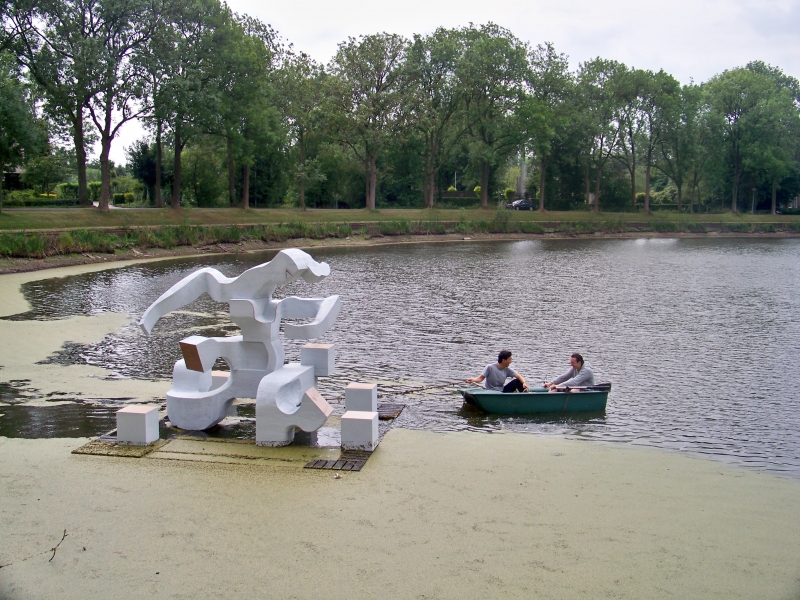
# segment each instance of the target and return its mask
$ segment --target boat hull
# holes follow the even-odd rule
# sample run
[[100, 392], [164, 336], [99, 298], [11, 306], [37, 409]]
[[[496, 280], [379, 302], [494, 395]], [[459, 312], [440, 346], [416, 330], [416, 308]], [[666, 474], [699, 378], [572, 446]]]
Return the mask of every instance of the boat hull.
[[560, 392], [552, 392], [540, 391], [516, 393], [503, 393], [492, 390], [478, 389], [461, 389], [461, 393], [466, 403], [476, 406], [486, 412], [498, 414], [525, 414], [548, 413], [561, 413], [595, 411], [605, 411], [609, 390], [595, 390]]

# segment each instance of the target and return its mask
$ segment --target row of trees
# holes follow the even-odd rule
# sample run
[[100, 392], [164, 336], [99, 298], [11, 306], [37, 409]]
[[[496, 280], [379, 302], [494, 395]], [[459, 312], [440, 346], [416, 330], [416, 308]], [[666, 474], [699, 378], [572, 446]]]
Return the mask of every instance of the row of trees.
[[[13, 0], [4, 2], [0, 87], [2, 130], [0, 160], [5, 168], [49, 153], [59, 138], [72, 140], [80, 202], [88, 203], [86, 168], [88, 144], [100, 143], [101, 208], [108, 208], [111, 166], [109, 150], [122, 124], [140, 118], [151, 136], [129, 149], [129, 165], [149, 190], [154, 205], [163, 206], [165, 189], [174, 208], [187, 195], [200, 204], [215, 202], [222, 172], [228, 203], [249, 207], [251, 195], [267, 206], [293, 200], [301, 207], [338, 205], [375, 207], [381, 204], [434, 206], [440, 192], [460, 178], [461, 187], [479, 189], [482, 206], [524, 159], [534, 174], [527, 186], [543, 209], [562, 209], [589, 204], [595, 209], [633, 209], [643, 193], [643, 210], [650, 210], [652, 188], [672, 188], [678, 209], [699, 203], [738, 210], [745, 188], [771, 197], [771, 209], [800, 190], [800, 84], [779, 69], [757, 61], [723, 73], [702, 84], [682, 85], [669, 74], [631, 68], [616, 61], [596, 58], [571, 71], [566, 57], [548, 44], [532, 47], [495, 24], [446, 29], [408, 39], [386, 33], [345, 40], [329, 64], [322, 66], [303, 53], [282, 45], [275, 31], [258, 20], [232, 12], [217, 0]], [[184, 177], [184, 157], [191, 158], [190, 183]]]

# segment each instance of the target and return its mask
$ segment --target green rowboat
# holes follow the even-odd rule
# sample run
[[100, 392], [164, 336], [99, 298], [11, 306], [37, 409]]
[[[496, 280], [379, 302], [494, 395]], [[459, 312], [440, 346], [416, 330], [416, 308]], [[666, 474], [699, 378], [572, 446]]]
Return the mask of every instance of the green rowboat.
[[477, 407], [488, 413], [503, 414], [563, 413], [568, 412], [601, 411], [606, 409], [607, 398], [611, 388], [611, 384], [600, 384], [586, 388], [574, 389], [563, 392], [549, 392], [542, 388], [535, 388], [528, 392], [504, 393], [498, 391], [479, 388], [462, 389], [458, 390], [462, 395], [466, 403]]

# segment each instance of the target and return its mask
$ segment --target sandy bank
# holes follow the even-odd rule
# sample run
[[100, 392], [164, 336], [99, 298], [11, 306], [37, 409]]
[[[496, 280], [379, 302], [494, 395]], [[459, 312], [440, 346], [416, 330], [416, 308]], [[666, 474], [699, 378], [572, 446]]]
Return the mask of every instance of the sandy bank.
[[[86, 440], [0, 440], [0, 565], [0, 596], [7, 598], [106, 598], [110, 596], [166, 598], [244, 597], [285, 598], [601, 598], [800, 598], [800, 483], [756, 472], [737, 471], [719, 463], [656, 451], [524, 435], [444, 434], [391, 430], [363, 471], [334, 479], [330, 472], [274, 466], [77, 456], [68, 452]], [[68, 532], [51, 563], [50, 550]]]

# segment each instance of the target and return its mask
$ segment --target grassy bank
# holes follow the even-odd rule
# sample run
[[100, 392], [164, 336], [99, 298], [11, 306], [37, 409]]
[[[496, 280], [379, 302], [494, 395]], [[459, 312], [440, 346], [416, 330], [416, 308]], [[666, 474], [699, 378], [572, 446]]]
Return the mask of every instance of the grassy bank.
[[[66, 211], [18, 211], [3, 214], [0, 220], [6, 231], [0, 234], [0, 256], [34, 258], [73, 253], [109, 253], [134, 248], [172, 248], [259, 240], [266, 243], [281, 243], [294, 239], [315, 239], [417, 235], [526, 233], [533, 234], [589, 235], [599, 233], [612, 234], [648, 232], [663, 233], [800, 233], [800, 217], [781, 216], [650, 214], [521, 213], [503, 210], [403, 211], [293, 211], [289, 210], [245, 211], [235, 209], [174, 211], [168, 210], [101, 211], [73, 209]], [[7, 227], [11, 224], [27, 223], [25, 228]]]
[[0, 215], [0, 231], [32, 231], [89, 228], [123, 229], [141, 227], [159, 227], [183, 225], [206, 226], [279, 224], [293, 222], [314, 223], [375, 223], [385, 221], [431, 222], [492, 221], [498, 213], [506, 214], [510, 222], [536, 222], [541, 224], [571, 222], [645, 224], [657, 222], [694, 223], [785, 223], [800, 222], [800, 216], [772, 215], [750, 215], [729, 213], [715, 214], [690, 214], [669, 212], [648, 214], [638, 213], [546, 212], [524, 212], [472, 209], [443, 209], [425, 210], [421, 209], [343, 210], [252, 209], [247, 211], [239, 209], [122, 209], [102, 212], [97, 209], [70, 208], [66, 209], [53, 208], [49, 209], [22, 209], [4, 210]]

